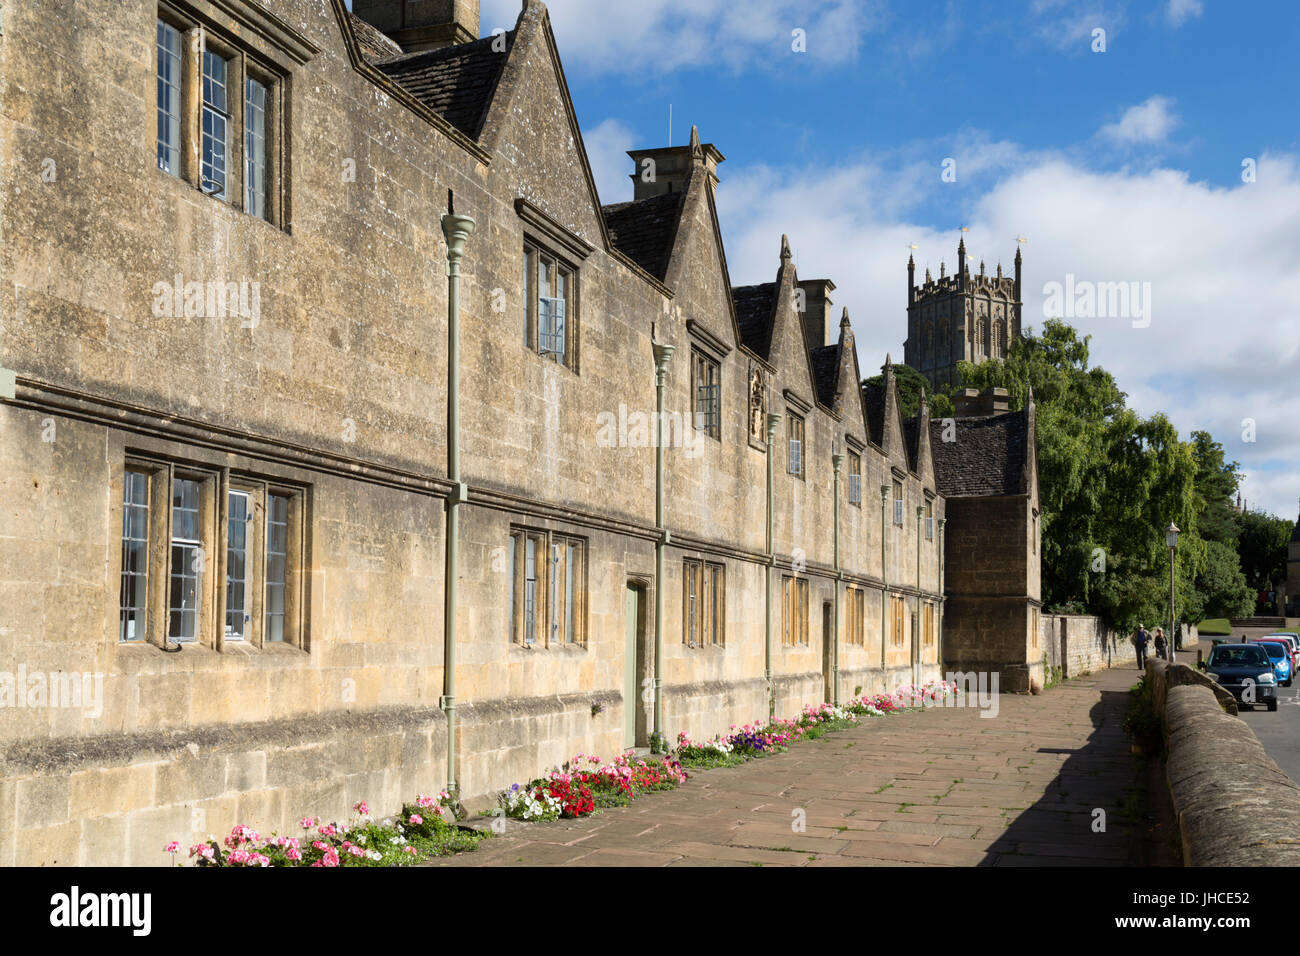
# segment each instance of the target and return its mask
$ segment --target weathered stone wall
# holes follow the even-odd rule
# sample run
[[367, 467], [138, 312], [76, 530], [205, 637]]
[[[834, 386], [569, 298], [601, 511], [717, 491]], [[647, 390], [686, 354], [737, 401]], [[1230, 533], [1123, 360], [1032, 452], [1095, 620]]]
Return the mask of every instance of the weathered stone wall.
[[1044, 615], [1041, 620], [1041, 642], [1046, 666], [1060, 669], [1062, 678], [1073, 678], [1114, 666], [1136, 666], [1136, 658], [1125, 636], [1106, 628], [1096, 617], [1088, 615]]
[[1167, 749], [1167, 779], [1182, 838], [1184, 861], [1187, 866], [1300, 866], [1300, 847], [1293, 835], [1300, 822], [1300, 786], [1290, 779], [1266, 753], [1253, 731], [1215, 696], [1232, 696], [1189, 666], [1149, 660], [1146, 671], [1164, 727]]
[[[419, 114], [353, 67], [333, 1], [282, 0], [275, 15], [319, 50], [291, 76], [284, 228], [255, 219], [155, 167], [154, 3], [148, 0], [52, 0], [7, 7], [0, 52], [0, 194], [5, 205], [0, 261], [0, 366], [17, 372], [17, 394], [0, 409], [0, 672], [95, 673], [104, 677], [103, 711], [21, 707], [0, 712], [0, 852], [19, 862], [108, 862], [114, 845], [131, 862], [151, 862], [163, 842], [227, 830], [236, 822], [283, 831], [307, 812], [340, 819], [362, 797], [382, 812], [446, 780], [442, 629], [446, 466], [447, 296], [440, 219], [452, 190], [457, 211], [478, 221], [462, 266], [462, 471], [470, 499], [462, 509], [457, 697], [460, 728], [458, 779], [468, 798], [532, 777], [580, 750], [611, 755], [623, 745], [623, 707], [639, 707], [638, 741], [644, 741], [647, 706], [624, 687], [626, 582], [654, 582], [654, 448], [602, 446], [595, 438], [599, 413], [655, 408], [651, 337], [678, 345], [667, 377], [667, 407], [690, 419], [690, 318], [731, 347], [722, 363], [722, 440], [665, 450], [668, 529], [663, 637], [665, 731], [707, 736], [767, 715], [763, 671], [766, 454], [747, 443], [746, 393], [751, 354], [737, 339], [705, 182], [693, 179], [666, 289], [605, 247], [600, 216], [539, 3], [527, 8], [477, 151]], [[853, 378], [837, 411], [816, 403], [792, 290], [796, 277], [788, 261], [780, 265], [781, 311], [770, 362], [769, 410], [786, 413], [785, 392], [808, 404], [804, 478], [787, 475], [783, 426], [777, 434], [773, 668], [779, 716], [824, 699], [826, 658], [821, 603], [835, 600], [831, 444], [862, 443], [863, 503], [852, 506], [840, 482], [840, 562], [845, 582], [866, 589], [863, 643], [840, 642], [840, 697], [911, 683], [915, 613], [938, 595], [938, 542], [919, 534], [915, 511], [935, 489], [926, 461], [913, 473], [894, 418], [881, 448], [869, 443]], [[206, 635], [180, 652], [118, 642], [123, 476], [128, 454], [296, 484], [305, 494], [302, 645], [233, 645]], [[587, 539], [587, 642], [581, 647], [522, 648], [506, 636], [509, 587], [499, 557], [518, 523]], [[526, 349], [520, 333], [523, 222], [514, 204], [521, 195], [594, 250], [580, 265], [577, 372]], [[682, 560], [716, 560], [726, 567], [726, 647], [693, 649], [682, 644]], [[155, 314], [156, 284], [246, 280], [260, 284], [259, 322]], [[807, 645], [781, 646], [780, 575], [796, 569], [811, 580]], [[906, 475], [903, 527], [882, 515], [878, 491], [897, 469]], [[884, 581], [908, 600], [901, 641], [882, 627]], [[920, 648], [921, 679], [938, 675], [933, 648]], [[643, 659], [654, 645], [652, 622], [640, 634]]]

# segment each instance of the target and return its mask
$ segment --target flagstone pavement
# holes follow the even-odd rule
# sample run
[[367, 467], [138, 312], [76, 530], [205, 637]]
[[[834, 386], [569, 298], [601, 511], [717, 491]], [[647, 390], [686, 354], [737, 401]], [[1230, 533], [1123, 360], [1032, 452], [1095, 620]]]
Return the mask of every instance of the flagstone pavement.
[[1038, 696], [999, 695], [997, 716], [984, 718], [976, 708], [936, 708], [865, 720], [860, 726], [794, 745], [788, 752], [729, 768], [692, 772], [690, 781], [673, 791], [644, 795], [628, 807], [608, 809], [586, 818], [541, 824], [505, 821], [506, 833], [483, 841], [475, 852], [431, 862], [438, 866], [566, 865], [962, 866], [1141, 865], [1144, 826], [1126, 827], [1123, 810], [1148, 779], [1122, 728], [1129, 688], [1140, 677], [1135, 667], [1108, 670], [1066, 682]]

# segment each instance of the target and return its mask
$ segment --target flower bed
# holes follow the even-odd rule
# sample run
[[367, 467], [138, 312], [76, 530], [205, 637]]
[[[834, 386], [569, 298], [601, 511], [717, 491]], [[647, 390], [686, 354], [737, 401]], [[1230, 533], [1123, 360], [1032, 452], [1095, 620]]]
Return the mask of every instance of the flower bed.
[[674, 754], [683, 767], [698, 768], [734, 766], [751, 759], [785, 751], [794, 740], [815, 739], [827, 733], [853, 726], [862, 717], [880, 717], [917, 707], [938, 706], [955, 692], [955, 684], [932, 681], [922, 686], [908, 685], [891, 694], [866, 695], [854, 698], [839, 707], [826, 703], [806, 706], [795, 719], [731, 726], [729, 733], [704, 742], [694, 742], [684, 733], [680, 733]]
[[512, 818], [532, 822], [587, 816], [599, 808], [626, 805], [643, 793], [674, 788], [684, 782], [687, 776], [674, 756], [653, 761], [635, 760], [629, 751], [607, 764], [597, 756], [578, 754], [560, 768], [523, 786], [516, 784], [500, 795], [498, 803], [505, 815]]
[[[411, 865], [428, 858], [473, 850], [487, 834], [464, 830], [442, 818], [442, 807], [453, 808], [455, 803], [445, 791], [436, 798], [419, 795], [414, 803], [404, 804], [398, 817], [375, 820], [364, 800], [353, 807], [358, 816], [351, 823], [341, 824], [308, 817], [299, 822], [303, 835], [294, 838], [272, 834], [266, 837], [243, 825], [237, 825], [222, 842], [213, 837], [190, 847], [189, 858], [198, 866], [271, 867], [302, 866], [318, 867]], [[163, 849], [174, 857], [181, 847], [175, 840]]]

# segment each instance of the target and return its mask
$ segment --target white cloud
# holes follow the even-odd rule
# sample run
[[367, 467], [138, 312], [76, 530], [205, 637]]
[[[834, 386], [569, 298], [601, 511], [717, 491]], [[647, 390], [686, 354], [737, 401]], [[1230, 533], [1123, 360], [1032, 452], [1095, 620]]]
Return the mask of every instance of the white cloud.
[[1142, 103], [1128, 108], [1118, 122], [1101, 127], [1099, 136], [1123, 144], [1163, 143], [1179, 122], [1179, 117], [1172, 112], [1173, 100], [1162, 96], [1152, 96]]
[[[1010, 269], [1018, 235], [1025, 235], [1025, 325], [1042, 327], [1046, 282], [1066, 280], [1151, 283], [1151, 322], [1143, 329], [1122, 318], [1069, 319], [1082, 333], [1092, 335], [1092, 360], [1111, 371], [1141, 414], [1165, 411], [1185, 436], [1193, 429], [1208, 429], [1247, 470], [1246, 493], [1252, 503], [1290, 517], [1300, 488], [1300, 386], [1300, 231], [1295, 229], [1295, 209], [1300, 208], [1300, 164], [1294, 156], [1261, 156], [1257, 182], [1220, 188], [1192, 180], [1179, 170], [1096, 172], [1059, 153], [1007, 157], [1001, 181], [975, 199], [967, 240], [977, 270], [979, 255]], [[942, 259], [955, 268], [956, 225], [939, 231], [919, 223], [915, 211], [930, 179], [870, 157], [854, 165], [785, 170], [756, 167], [726, 173], [718, 195], [733, 279], [738, 284], [771, 280], [777, 266], [779, 236], [788, 232], [802, 277], [831, 277], [837, 284], [835, 304], [850, 307], [863, 375], [874, 374], [889, 350], [898, 361], [906, 333], [905, 294], [907, 243], [917, 241], [918, 278]], [[1243, 419], [1255, 420], [1256, 441], [1243, 441]]]
[[631, 159], [627, 155], [627, 151], [637, 147], [635, 132], [618, 119], [608, 118], [590, 130], [583, 132], [583, 140], [600, 199], [602, 205], [626, 201], [632, 199], [632, 188], [629, 176], [633, 170]]
[[[611, 3], [607, 0], [570, 0], [547, 6], [566, 67], [605, 73], [659, 75], [681, 68], [709, 65], [735, 70], [760, 65], [777, 66], [788, 57], [802, 56], [811, 64], [832, 65], [855, 58], [863, 35], [877, 23], [874, 4], [849, 0], [752, 0], [743, 4], [725, 0], [638, 0], [634, 3]], [[519, 14], [519, 0], [483, 0], [480, 31], [486, 35], [496, 26], [512, 28]], [[806, 34], [806, 54], [792, 52], [792, 33], [797, 28]]]
[[1166, 13], [1167, 18], [1171, 25], [1176, 28], [1181, 26], [1188, 19], [1198, 17], [1203, 13], [1203, 5], [1201, 0], [1169, 0]]

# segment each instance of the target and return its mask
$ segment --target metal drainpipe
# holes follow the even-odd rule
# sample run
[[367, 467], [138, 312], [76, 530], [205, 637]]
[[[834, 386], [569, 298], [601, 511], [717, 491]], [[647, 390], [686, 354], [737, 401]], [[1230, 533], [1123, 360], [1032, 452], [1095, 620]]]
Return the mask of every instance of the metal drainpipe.
[[467, 497], [465, 484], [461, 481], [459, 459], [460, 421], [459, 390], [459, 293], [460, 263], [466, 241], [475, 228], [475, 222], [471, 217], [450, 214], [442, 216], [441, 223], [447, 244], [446, 270], [448, 278], [448, 404], [447, 421], [448, 477], [454, 486], [447, 502], [444, 619], [444, 692], [441, 704], [447, 718], [447, 791], [457, 800], [455, 733], [455, 662], [458, 583], [459, 507]]
[[923, 535], [924, 507], [920, 505], [916, 506], [917, 521], [916, 578], [917, 592], [917, 626], [913, 633], [913, 686], [919, 685], [921, 680], [923, 645], [920, 640], [917, 632], [923, 630], [923, 601], [921, 591], [921, 554]]
[[844, 575], [840, 567], [839, 528], [839, 493], [841, 468], [844, 458], [843, 453], [835, 452], [832, 457], [834, 480], [834, 536], [835, 598], [832, 638], [833, 642], [833, 673], [832, 702], [834, 706], [839, 707], [839, 630], [841, 595], [841, 584]]
[[776, 428], [783, 416], [776, 414], [768, 414], [766, 421], [767, 461], [767, 490], [766, 541], [767, 557], [765, 573], [766, 582], [765, 595], [765, 680], [767, 685], [769, 712], [769, 722], [775, 718], [775, 693], [772, 671], [772, 597], [774, 558], [773, 542], [774, 538], [774, 473], [773, 448]]
[[937, 552], [938, 566], [937, 570], [938, 586], [938, 602], [939, 606], [937, 626], [936, 661], [942, 680], [943, 662], [943, 625], [946, 602], [944, 591], [944, 529], [946, 522], [946, 518], [940, 518], [936, 520], [937, 528]]
[[887, 544], [890, 525], [888, 511], [891, 486], [882, 482], [881, 489], [882, 517], [882, 651], [881, 656], [882, 682], [887, 682], [886, 674], [887, 668], [887, 644], [888, 584], [887, 561]]
[[663, 442], [664, 392], [668, 363], [676, 347], [665, 343], [652, 343], [656, 374], [656, 527], [658, 531], [655, 548], [656, 571], [655, 586], [654, 689], [652, 749], [664, 746], [662, 726], [662, 635], [664, 600], [664, 569], [665, 547], [670, 538], [664, 522], [664, 471]]

